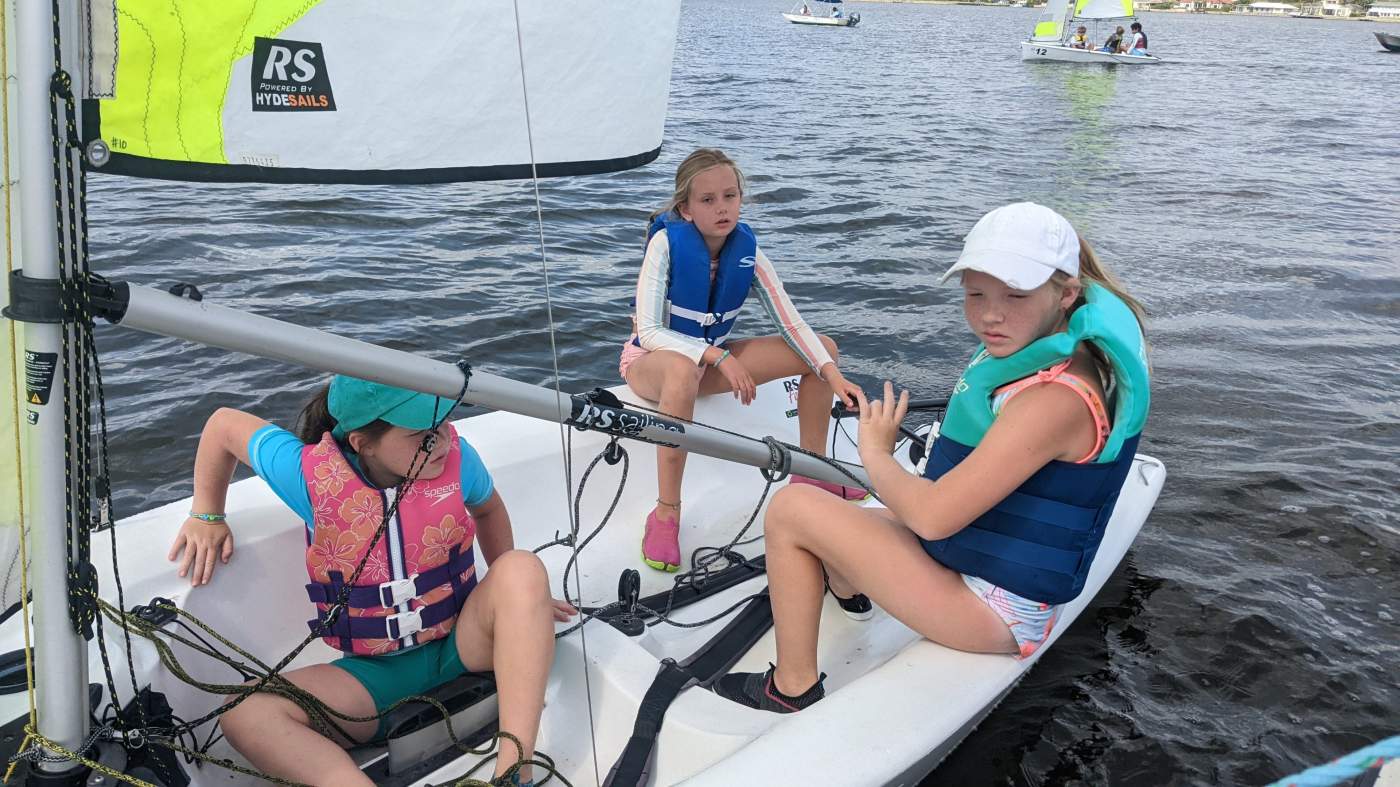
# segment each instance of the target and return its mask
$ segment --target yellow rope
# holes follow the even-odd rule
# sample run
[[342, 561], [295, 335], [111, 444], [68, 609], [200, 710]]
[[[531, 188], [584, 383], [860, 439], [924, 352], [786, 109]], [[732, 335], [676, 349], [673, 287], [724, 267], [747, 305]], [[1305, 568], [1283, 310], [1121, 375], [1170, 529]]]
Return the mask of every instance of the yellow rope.
[[[25, 649], [25, 657], [30, 726], [36, 726], [37, 719], [29, 608], [28, 604], [29, 588], [27, 578], [27, 546], [28, 534], [20, 432], [20, 399], [17, 395], [13, 397], [16, 435], [14, 446], [17, 483], [17, 510], [20, 535], [19, 539], [21, 578], [20, 596]], [[8, 18], [6, 12], [9, 3], [0, 3], [0, 61], [3, 65], [4, 74], [0, 74], [0, 132], [3, 136], [3, 176], [6, 277], [13, 270], [14, 242], [12, 223], [12, 183], [10, 159], [9, 90]], [[11, 346], [11, 362], [12, 384], [17, 385], [19, 380], [17, 332], [14, 321], [7, 321], [8, 340]], [[7, 783], [13, 768], [13, 763], [4, 778]]]
[[[7, 784], [10, 783], [10, 777], [14, 775], [14, 769], [20, 764], [20, 760], [10, 760], [10, 767], [4, 770], [4, 779], [0, 780]], [[24, 751], [29, 747], [29, 743], [33, 738], [25, 731], [24, 740], [15, 751], [20, 752]]]

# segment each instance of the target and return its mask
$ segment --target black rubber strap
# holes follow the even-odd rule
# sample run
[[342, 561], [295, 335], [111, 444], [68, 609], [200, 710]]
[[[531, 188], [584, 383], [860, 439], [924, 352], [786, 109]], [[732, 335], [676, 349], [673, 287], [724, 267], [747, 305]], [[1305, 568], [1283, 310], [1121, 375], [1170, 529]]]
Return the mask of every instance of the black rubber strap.
[[622, 753], [605, 780], [604, 787], [640, 787], [647, 784], [652, 756], [665, 714], [670, 705], [683, 690], [694, 684], [708, 686], [728, 671], [772, 625], [772, 611], [768, 593], [767, 588], [759, 594], [718, 634], [687, 659], [679, 664], [669, 659], [663, 660], [661, 669], [642, 699], [631, 736]]
[[[733, 565], [709, 575], [702, 585], [685, 584], [678, 588], [658, 592], [639, 599], [638, 605], [652, 609], [661, 609], [670, 603], [670, 611], [678, 610], [761, 575], [765, 572], [766, 563], [765, 556], [761, 555], [749, 561]], [[582, 611], [606, 621], [621, 615], [628, 611], [621, 607], [586, 607]]]

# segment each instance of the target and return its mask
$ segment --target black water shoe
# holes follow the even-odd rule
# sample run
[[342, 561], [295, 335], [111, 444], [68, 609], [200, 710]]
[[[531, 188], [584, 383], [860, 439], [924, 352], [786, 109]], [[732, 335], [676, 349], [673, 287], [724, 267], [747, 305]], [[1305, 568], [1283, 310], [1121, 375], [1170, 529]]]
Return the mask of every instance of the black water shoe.
[[770, 668], [764, 673], [731, 673], [720, 678], [713, 686], [713, 691], [720, 696], [748, 707], [783, 714], [792, 713], [806, 708], [824, 698], [823, 682], [827, 674], [822, 673], [814, 684], [799, 696], [786, 695], [777, 690], [773, 680], [775, 666], [770, 663]]
[[825, 588], [830, 593], [846, 616], [857, 621], [867, 621], [873, 617], [873, 604], [865, 594], [857, 593], [847, 598], [840, 597], [832, 588], [827, 575], [823, 570]]

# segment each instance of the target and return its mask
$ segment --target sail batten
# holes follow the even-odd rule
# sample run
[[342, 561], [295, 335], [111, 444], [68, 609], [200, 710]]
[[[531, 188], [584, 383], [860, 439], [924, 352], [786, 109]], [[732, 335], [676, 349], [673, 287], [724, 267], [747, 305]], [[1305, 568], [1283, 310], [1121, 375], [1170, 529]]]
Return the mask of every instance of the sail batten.
[[112, 24], [92, 26], [88, 74], [111, 74], [110, 84], [93, 78], [85, 115], [84, 141], [101, 138], [113, 153], [101, 172], [188, 180], [355, 183], [440, 182], [597, 173], [635, 167], [654, 159], [661, 145], [680, 0], [647, 3], [644, 12], [622, 0], [604, 0], [567, 12], [550, 3], [521, 2], [517, 32], [515, 3], [505, 0], [452, 4], [415, 0], [393, 3], [334, 3], [323, 0], [204, 0], [172, 4], [165, 0], [93, 0], [94, 17], [110, 8]]

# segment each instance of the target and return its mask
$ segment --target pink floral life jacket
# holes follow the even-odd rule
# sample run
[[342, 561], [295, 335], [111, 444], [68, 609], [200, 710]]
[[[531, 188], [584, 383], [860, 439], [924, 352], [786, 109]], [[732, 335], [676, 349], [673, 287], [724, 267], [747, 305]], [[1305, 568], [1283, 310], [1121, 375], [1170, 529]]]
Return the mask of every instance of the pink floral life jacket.
[[[403, 492], [395, 517], [374, 541], [397, 490], [374, 488], [355, 471], [329, 432], [316, 444], [303, 447], [301, 461], [314, 516], [305, 557], [310, 583], [305, 587], [319, 614], [307, 625], [332, 647], [353, 655], [384, 654], [448, 636], [467, 596], [476, 585], [473, 546], [476, 526], [461, 497], [461, 446], [455, 431], [449, 427], [451, 445], [443, 471], [436, 479], [415, 481]], [[357, 580], [344, 595], [345, 609], [327, 625], [328, 611], [341, 600], [342, 592], [372, 543], [376, 541]]]

